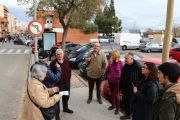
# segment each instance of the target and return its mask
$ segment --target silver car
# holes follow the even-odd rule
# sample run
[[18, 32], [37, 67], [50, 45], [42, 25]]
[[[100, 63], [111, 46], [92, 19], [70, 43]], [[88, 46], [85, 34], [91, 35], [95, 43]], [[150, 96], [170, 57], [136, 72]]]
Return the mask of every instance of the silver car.
[[161, 52], [163, 48], [159, 43], [155, 42], [148, 42], [140, 44], [139, 48], [143, 53], [144, 51], [150, 53], [152, 51], [160, 51]]

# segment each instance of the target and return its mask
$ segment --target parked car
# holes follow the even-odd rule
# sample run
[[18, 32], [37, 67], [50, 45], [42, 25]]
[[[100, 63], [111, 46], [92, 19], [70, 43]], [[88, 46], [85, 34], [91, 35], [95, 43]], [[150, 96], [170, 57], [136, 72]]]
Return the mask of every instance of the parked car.
[[163, 47], [158, 43], [156, 42], [148, 42], [140, 44], [139, 48], [142, 52], [146, 52], [150, 53], [152, 51], [158, 51], [162, 52]]
[[174, 47], [176, 48], [171, 48], [169, 54], [169, 58], [174, 59], [178, 61], [180, 61], [180, 47]]
[[20, 37], [13, 41], [14, 44], [18, 44], [22, 45], [26, 43], [23, 43], [27, 40], [26, 39], [22, 37]]
[[138, 34], [126, 33], [117, 33], [115, 34], [115, 38], [114, 42], [120, 45], [123, 49], [123, 50], [130, 49], [138, 49], [140, 44], [140, 40], [143, 38]]
[[28, 46], [32, 45], [31, 44], [31, 40], [24, 40], [24, 44]]
[[[81, 47], [82, 47], [82, 45], [75, 43], [68, 43], [70, 44], [65, 44], [65, 55], [68, 55], [70, 52], [75, 50]], [[62, 48], [60, 47], [62, 46], [58, 47], [58, 48]]]
[[[71, 68], [72, 67], [76, 67], [80, 68], [79, 67], [82, 63], [83, 62], [85, 61], [85, 58], [88, 54], [88, 52], [93, 50], [93, 43], [88, 43], [90, 44], [87, 44], [72, 52], [67, 56], [68, 61], [69, 60]], [[119, 50], [117, 51], [122, 51], [121, 45], [120, 47], [118, 44], [114, 43], [110, 42], [112, 43], [107, 42], [109, 43], [100, 43], [101, 47], [100, 48], [103, 52], [110, 51]]]
[[169, 49], [173, 48], [180, 47], [180, 44], [175, 44], [174, 46]]
[[60, 47], [61, 45], [58, 41], [57, 43], [57, 47]]
[[[162, 58], [158, 58], [150, 57], [148, 58], [144, 58], [137, 60], [142, 66], [143, 66], [145, 62], [150, 62], [154, 63], [157, 67], [161, 64], [162, 64]], [[111, 95], [109, 85], [109, 83], [107, 79], [103, 87], [103, 91], [104, 97], [108, 99], [109, 100], [111, 100], [111, 96], [110, 93]], [[122, 91], [123, 90], [119, 91], [120, 105], [124, 107], [125, 107], [124, 102], [123, 94], [121, 93]], [[176, 60], [170, 59], [169, 60], [170, 63], [174, 63], [174, 62], [180, 64], [180, 63], [178, 63]], [[180, 81], [180, 78], [177, 80]]]
[[180, 38], [173, 38], [172, 41], [172, 46], [173, 48], [176, 44], [180, 44]]
[[[80, 73], [85, 77], [87, 77], [87, 64], [85, 60], [80, 66], [79, 69]], [[129, 53], [125, 51], [119, 51], [121, 58], [120, 56], [120, 60], [124, 62], [124, 58], [126, 53]], [[110, 52], [105, 52], [108, 63], [109, 63], [112, 52], [113, 51], [108, 51]], [[137, 60], [143, 58], [142, 56], [136, 53], [132, 53], [134, 54], [134, 59]], [[110, 74], [106, 71], [104, 75], [104, 79], [105, 81], [108, 77], [108, 74]]]

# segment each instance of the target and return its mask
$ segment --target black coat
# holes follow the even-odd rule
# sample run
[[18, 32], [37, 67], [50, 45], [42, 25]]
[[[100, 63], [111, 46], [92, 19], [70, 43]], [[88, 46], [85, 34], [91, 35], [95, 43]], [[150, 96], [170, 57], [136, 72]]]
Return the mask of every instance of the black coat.
[[[132, 65], [131, 76], [131, 80], [130, 81], [132, 82], [129, 82], [134, 84], [134, 86], [137, 86], [139, 82], [143, 76], [141, 71], [142, 65], [141, 67], [140, 63], [135, 60], [134, 61]], [[125, 82], [127, 81], [124, 81], [125, 71], [125, 70], [127, 66], [127, 65], [126, 63], [122, 69], [121, 78], [120, 79], [119, 86], [119, 90], [122, 90], [123, 88], [123, 82]], [[130, 84], [130, 92], [131, 96], [134, 95], [133, 88], [132, 84]]]
[[145, 77], [143, 77], [139, 83], [137, 87], [138, 91], [135, 94], [136, 98], [137, 96], [136, 110], [135, 108], [136, 116], [136, 120], [148, 120], [153, 106], [153, 104], [156, 99], [158, 95], [159, 83], [156, 79], [156, 81], [149, 80], [145, 80]]

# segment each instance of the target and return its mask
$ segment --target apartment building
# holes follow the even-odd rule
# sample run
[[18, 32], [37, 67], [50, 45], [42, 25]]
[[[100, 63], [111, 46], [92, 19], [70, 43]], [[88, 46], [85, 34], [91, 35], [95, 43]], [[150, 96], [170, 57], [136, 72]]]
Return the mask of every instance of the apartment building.
[[8, 10], [5, 6], [0, 4], [0, 39], [1, 37], [5, 37], [6, 34], [7, 36], [8, 30], [8, 15], [9, 11]]
[[[49, 11], [41, 12], [43, 11], [38, 11], [38, 17], [39, 19], [37, 20], [41, 21], [44, 25], [45, 29], [45, 31], [49, 31], [56, 32], [57, 34], [57, 41], [62, 41], [63, 31], [63, 27], [59, 21], [59, 20], [54, 12], [55, 11]], [[68, 31], [66, 39], [67, 41], [71, 41], [75, 43], [89, 43], [89, 39], [93, 39], [93, 38], [97, 39], [98, 37], [98, 32], [87, 34], [82, 31], [79, 29], [73, 29], [69, 28]], [[64, 19], [65, 22], [68, 20]], [[39, 37], [41, 37], [40, 35]]]
[[9, 25], [8, 23], [8, 29], [11, 34], [14, 34], [16, 29], [16, 18], [13, 14], [9, 13], [8, 14], [8, 21]]

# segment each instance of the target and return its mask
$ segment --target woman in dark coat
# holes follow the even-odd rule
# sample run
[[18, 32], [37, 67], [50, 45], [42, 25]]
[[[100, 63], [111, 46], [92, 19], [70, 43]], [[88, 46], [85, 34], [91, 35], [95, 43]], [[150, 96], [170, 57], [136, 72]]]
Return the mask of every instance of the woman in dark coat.
[[148, 120], [153, 106], [153, 104], [158, 95], [159, 84], [158, 79], [158, 72], [157, 68], [155, 64], [150, 62], [146, 62], [142, 68], [142, 74], [144, 74], [144, 76], [139, 83], [137, 87], [133, 87], [135, 88], [133, 90], [137, 99], [136, 107], [134, 112], [136, 113], [136, 120]]

